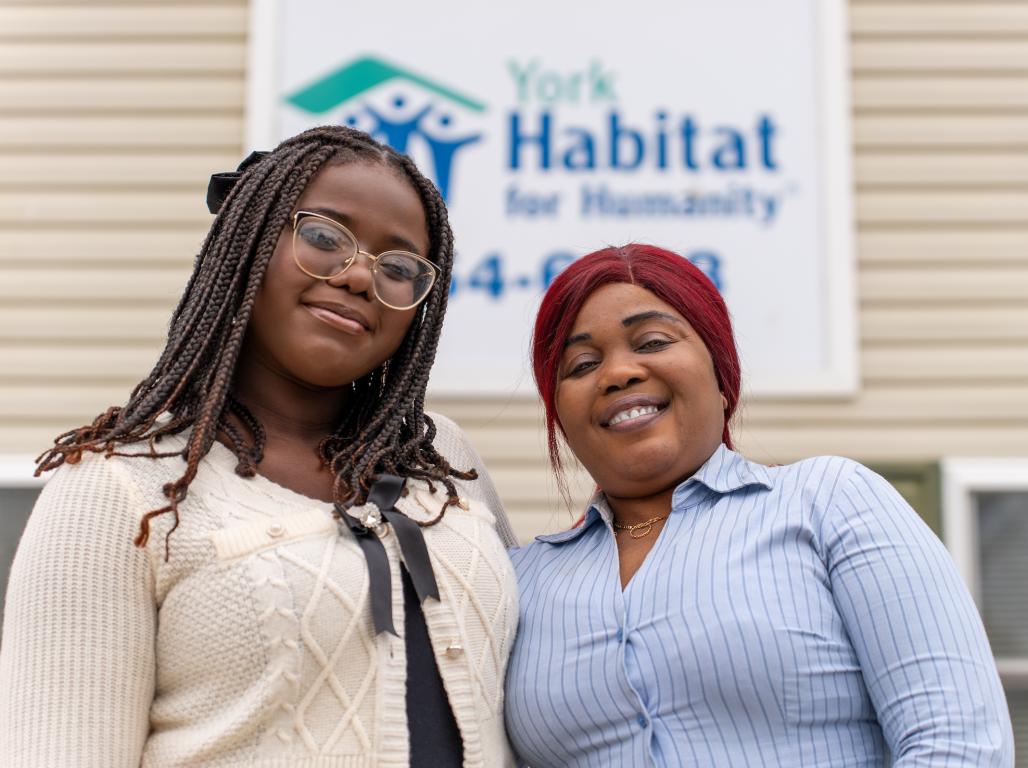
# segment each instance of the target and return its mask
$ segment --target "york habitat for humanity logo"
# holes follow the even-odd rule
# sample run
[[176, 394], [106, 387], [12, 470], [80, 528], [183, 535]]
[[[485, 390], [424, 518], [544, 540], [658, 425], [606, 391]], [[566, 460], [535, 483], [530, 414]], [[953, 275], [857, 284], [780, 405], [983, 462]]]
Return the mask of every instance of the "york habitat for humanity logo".
[[419, 165], [437, 186], [444, 200], [451, 196], [455, 157], [459, 151], [480, 140], [482, 133], [470, 132], [461, 125], [461, 116], [484, 112], [483, 103], [422, 76], [374, 57], [366, 56], [353, 60], [333, 72], [286, 97], [287, 103], [314, 115], [333, 113], [333, 121], [361, 129], [403, 154], [425, 157]]

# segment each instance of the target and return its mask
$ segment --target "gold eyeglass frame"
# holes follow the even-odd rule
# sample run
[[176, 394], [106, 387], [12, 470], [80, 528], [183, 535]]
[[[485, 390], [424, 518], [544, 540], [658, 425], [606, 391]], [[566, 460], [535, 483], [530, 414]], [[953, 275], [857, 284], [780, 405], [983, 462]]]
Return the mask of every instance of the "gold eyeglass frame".
[[[358, 239], [348, 228], [330, 217], [314, 212], [301, 210], [292, 215], [292, 255], [294, 262], [299, 269], [310, 277], [321, 280], [331, 280], [342, 274], [356, 262], [358, 256], [362, 254], [368, 258], [372, 275], [372, 285], [375, 299], [385, 306], [395, 310], [402, 311], [413, 309], [420, 305], [430, 294], [439, 275], [439, 268], [426, 258], [412, 252], [394, 249], [375, 255], [360, 249]], [[355, 253], [339, 271], [329, 276], [323, 276], [312, 273], [302, 265], [297, 255], [297, 240], [300, 218], [314, 218], [327, 223], [344, 232], [352, 241], [356, 247]], [[375, 284], [379, 258], [389, 254], [400, 254], [413, 258], [429, 267], [431, 280], [425, 294], [413, 304], [406, 306], [396, 306], [382, 299]]]

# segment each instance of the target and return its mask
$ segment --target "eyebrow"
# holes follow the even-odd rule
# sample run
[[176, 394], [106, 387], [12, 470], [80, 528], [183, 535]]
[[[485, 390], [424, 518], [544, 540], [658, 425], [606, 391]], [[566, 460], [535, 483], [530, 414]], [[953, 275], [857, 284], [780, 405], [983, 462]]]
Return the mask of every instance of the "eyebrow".
[[[645, 321], [653, 319], [659, 319], [668, 320], [680, 324], [684, 324], [681, 319], [668, 313], [657, 310], [652, 310], [628, 316], [620, 322], [626, 328]], [[579, 343], [588, 341], [592, 339], [591, 333], [582, 333], [568, 337], [563, 345], [565, 349], [570, 346]]]
[[627, 328], [638, 323], [653, 319], [658, 319], [669, 320], [679, 324], [683, 324], [681, 319], [668, 313], [657, 310], [651, 310], [626, 317], [622, 321], [622, 325]]
[[[327, 217], [345, 226], [349, 229], [354, 228], [353, 218], [344, 213], [331, 208], [319, 207], [309, 207], [302, 209], [311, 213], [316, 213]], [[418, 255], [423, 255], [417, 245], [403, 236], [390, 233], [389, 238], [390, 243], [396, 248], [409, 251]]]

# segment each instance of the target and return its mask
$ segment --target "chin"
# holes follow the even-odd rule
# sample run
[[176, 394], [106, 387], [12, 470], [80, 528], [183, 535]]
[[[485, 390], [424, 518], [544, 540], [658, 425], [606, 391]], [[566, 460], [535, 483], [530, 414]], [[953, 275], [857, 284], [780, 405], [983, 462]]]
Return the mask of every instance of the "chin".
[[365, 356], [356, 354], [352, 351], [335, 348], [326, 349], [323, 346], [305, 350], [300, 355], [301, 359], [293, 359], [294, 365], [291, 370], [295, 371], [302, 380], [314, 386], [325, 388], [336, 388], [346, 386], [363, 377], [380, 366], [383, 361], [375, 360], [361, 360]]

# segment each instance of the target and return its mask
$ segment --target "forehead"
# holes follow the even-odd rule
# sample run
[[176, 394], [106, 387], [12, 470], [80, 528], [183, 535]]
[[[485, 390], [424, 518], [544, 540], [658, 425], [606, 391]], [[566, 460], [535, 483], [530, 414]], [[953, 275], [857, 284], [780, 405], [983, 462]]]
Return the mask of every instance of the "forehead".
[[297, 202], [296, 209], [319, 209], [339, 212], [342, 223], [353, 228], [358, 237], [394, 236], [404, 238], [418, 245], [422, 253], [428, 253], [428, 228], [423, 204], [411, 181], [400, 172], [384, 163], [358, 161], [344, 164], [330, 164], [322, 168], [307, 186]]
[[627, 283], [615, 283], [602, 286], [592, 293], [584, 303], [576, 318], [569, 335], [584, 333], [596, 334], [601, 331], [617, 330], [624, 327], [621, 322], [625, 319], [644, 312], [655, 311], [666, 313], [688, 324], [678, 311], [645, 288]]

